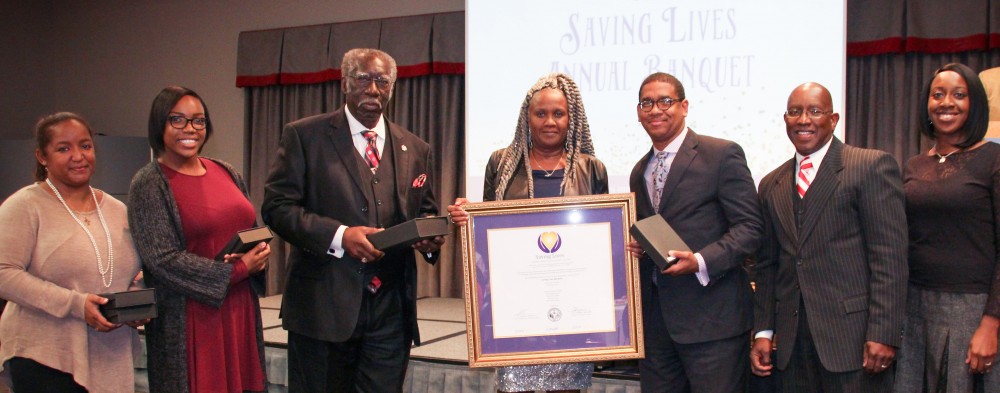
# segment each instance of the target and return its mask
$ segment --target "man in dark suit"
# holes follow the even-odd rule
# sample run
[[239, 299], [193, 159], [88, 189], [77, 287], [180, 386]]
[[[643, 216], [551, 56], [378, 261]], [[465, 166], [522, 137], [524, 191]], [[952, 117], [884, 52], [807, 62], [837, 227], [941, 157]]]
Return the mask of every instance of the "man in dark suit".
[[[630, 188], [636, 195], [637, 214], [639, 220], [659, 213], [692, 250], [671, 250], [669, 254], [679, 259], [676, 264], [660, 272], [648, 256], [641, 257], [640, 265], [646, 357], [640, 363], [641, 390], [648, 392], [741, 392], [746, 384], [752, 312], [752, 295], [747, 275], [742, 266], [746, 257], [758, 248], [762, 227], [754, 184], [741, 147], [730, 141], [699, 135], [685, 125], [688, 105], [682, 84], [670, 74], [656, 73], [647, 77], [641, 84], [637, 109], [638, 119], [651, 139], [653, 147], [635, 166], [630, 177]], [[642, 255], [644, 250], [634, 240], [629, 247], [633, 254]]]
[[897, 162], [884, 152], [847, 146], [832, 135], [840, 116], [832, 110], [832, 99], [827, 89], [817, 83], [806, 83], [796, 88], [789, 97], [785, 117], [787, 135], [796, 149], [795, 156], [767, 175], [760, 183], [760, 196], [765, 224], [765, 236], [756, 265], [755, 340], [751, 352], [751, 364], [756, 375], [768, 375], [772, 370], [772, 334], [777, 346], [776, 362], [785, 392], [888, 392], [892, 386], [892, 360], [900, 343], [904, 320], [907, 276], [907, 228], [904, 209], [904, 196]]
[[[433, 161], [429, 145], [399, 125], [386, 121], [382, 116], [397, 77], [396, 62], [386, 53], [372, 49], [353, 49], [345, 54], [342, 67], [346, 106], [340, 110], [295, 121], [284, 127], [276, 161], [266, 182], [262, 218], [281, 238], [291, 243], [290, 266], [281, 312], [284, 328], [288, 330], [289, 384], [290, 392], [400, 392], [412, 342], [419, 344], [415, 297], [416, 271], [414, 250], [407, 248], [376, 251], [365, 235], [414, 218], [438, 213], [433, 193]], [[434, 262], [443, 239], [439, 237], [412, 245], [430, 262]]]

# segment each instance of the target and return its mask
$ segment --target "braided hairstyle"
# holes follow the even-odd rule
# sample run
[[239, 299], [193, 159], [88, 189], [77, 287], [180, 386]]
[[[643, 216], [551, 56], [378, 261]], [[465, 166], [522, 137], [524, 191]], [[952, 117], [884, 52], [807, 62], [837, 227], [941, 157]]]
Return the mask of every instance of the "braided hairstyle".
[[531, 146], [529, 123], [529, 107], [534, 94], [543, 89], [550, 88], [558, 90], [563, 93], [567, 101], [569, 121], [565, 144], [566, 160], [565, 175], [560, 185], [560, 194], [564, 193], [567, 181], [575, 180], [575, 171], [576, 159], [580, 153], [595, 155], [583, 102], [577, 84], [565, 73], [554, 73], [541, 77], [528, 91], [522, 104], [516, 126], [514, 138], [502, 154], [498, 168], [499, 178], [496, 189], [495, 200], [502, 200], [511, 180], [518, 169], [518, 163], [523, 161], [527, 176], [529, 198], [535, 198], [529, 158]]

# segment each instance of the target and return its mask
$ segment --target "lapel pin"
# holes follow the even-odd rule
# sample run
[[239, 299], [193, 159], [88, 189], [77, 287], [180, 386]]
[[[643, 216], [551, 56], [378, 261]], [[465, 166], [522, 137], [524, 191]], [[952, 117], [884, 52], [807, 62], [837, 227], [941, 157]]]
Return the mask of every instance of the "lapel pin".
[[405, 145], [401, 145], [401, 150], [405, 152], [406, 151], [408, 150], [407, 146]]

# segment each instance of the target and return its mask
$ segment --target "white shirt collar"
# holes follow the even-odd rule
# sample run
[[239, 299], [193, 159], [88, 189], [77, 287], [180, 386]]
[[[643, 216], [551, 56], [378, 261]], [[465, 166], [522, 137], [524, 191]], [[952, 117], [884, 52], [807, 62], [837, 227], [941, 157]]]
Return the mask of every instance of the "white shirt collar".
[[[812, 173], [818, 173], [819, 168], [828, 151], [833, 140], [832, 136], [829, 141], [821, 147], [815, 152], [809, 155], [810, 159], [813, 164], [814, 172]], [[795, 155], [796, 163], [796, 170], [800, 165], [802, 160], [805, 156], [802, 155], [796, 151]]]
[[[369, 129], [358, 121], [351, 112], [349, 108], [345, 105], [345, 111], [349, 125], [352, 134], [359, 134]], [[380, 138], [385, 139], [385, 127], [384, 116], [380, 115], [379, 119], [375, 126], [370, 129], [376, 133]]]
[[674, 154], [678, 153], [681, 146], [688, 133], [688, 129], [685, 122], [682, 126], [682, 131], [662, 150], [656, 150], [654, 145], [654, 154], [661, 151]]

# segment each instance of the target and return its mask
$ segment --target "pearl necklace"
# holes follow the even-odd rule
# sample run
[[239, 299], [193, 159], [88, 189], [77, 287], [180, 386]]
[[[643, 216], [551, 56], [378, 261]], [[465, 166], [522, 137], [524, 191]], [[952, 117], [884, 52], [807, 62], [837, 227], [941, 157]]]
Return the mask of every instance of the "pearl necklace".
[[114, 257], [111, 236], [104, 217], [96, 197], [96, 193], [92, 187], [89, 187], [95, 204], [99, 219], [106, 234], [108, 251], [108, 263], [106, 267], [102, 264], [102, 257], [94, 237], [90, 231], [70, 208], [58, 190], [47, 177], [46, 182], [52, 190], [67, 211], [86, 233], [95, 251], [98, 267], [104, 287], [109, 288], [113, 282], [114, 264]]

